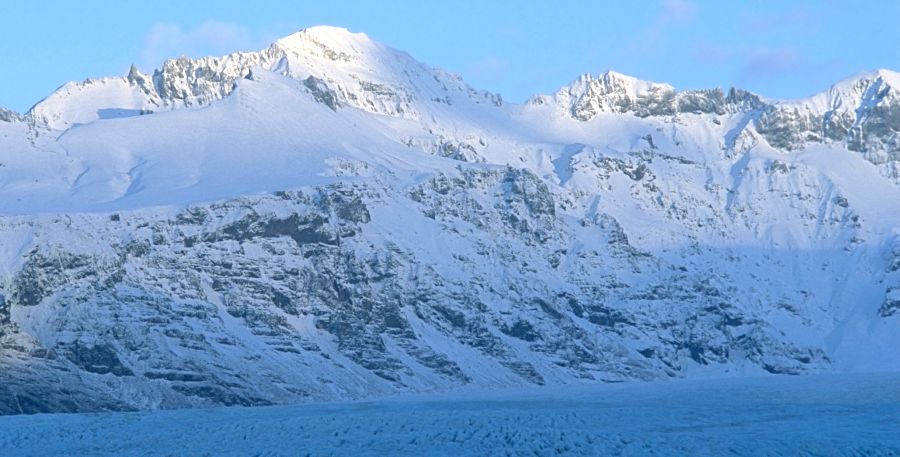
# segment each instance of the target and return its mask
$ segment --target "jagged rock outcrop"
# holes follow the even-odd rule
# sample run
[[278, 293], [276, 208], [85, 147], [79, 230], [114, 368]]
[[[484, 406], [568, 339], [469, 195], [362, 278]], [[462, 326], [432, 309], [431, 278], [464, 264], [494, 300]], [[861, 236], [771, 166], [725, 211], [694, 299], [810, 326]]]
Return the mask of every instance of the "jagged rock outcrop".
[[537, 105], [548, 104], [562, 104], [572, 117], [580, 121], [589, 121], [601, 113], [628, 113], [641, 117], [674, 115], [678, 113], [705, 113], [724, 114], [729, 107], [724, 93], [719, 89], [688, 91], [677, 92], [671, 85], [640, 81], [635, 78], [609, 71], [596, 78], [589, 74], [583, 75], [571, 85], [552, 96], [539, 96], [531, 99], [528, 103]]
[[773, 148], [785, 151], [801, 150], [811, 144], [834, 144], [860, 153], [869, 161], [879, 166], [885, 176], [896, 180], [900, 179], [900, 79], [895, 72], [880, 70], [840, 82], [824, 93], [799, 101], [766, 101], [754, 94], [735, 88], [729, 89], [727, 95], [719, 89], [676, 91], [672, 86], [645, 81], [610, 71], [597, 76], [585, 75], [552, 96], [536, 96], [527, 103], [533, 106], [551, 106], [565, 115], [582, 122], [592, 121], [601, 113], [628, 114], [639, 117], [676, 117], [689, 114], [736, 115], [742, 118], [739, 128], [729, 133], [732, 138], [758, 134]]
[[[789, 342], [757, 312], [742, 306], [738, 291], [721, 278], [702, 276], [633, 247], [615, 218], [603, 213], [572, 228], [557, 211], [553, 195], [539, 177], [520, 169], [463, 169], [452, 175], [440, 175], [407, 190], [356, 185], [337, 185], [189, 207], [172, 216], [141, 211], [33, 222], [7, 220], [0, 231], [37, 230], [43, 240], [25, 253], [22, 266], [3, 288], [3, 360], [28, 359], [31, 371], [5, 370], [0, 376], [9, 394], [0, 405], [5, 413], [232, 404], [250, 405], [317, 399], [356, 397], [408, 390], [447, 388], [473, 383], [489, 385], [541, 384], [569, 379], [595, 380], [650, 379], [684, 375], [688, 364], [719, 365], [746, 360], [776, 374], [823, 370], [830, 362], [822, 350]], [[453, 253], [441, 258], [442, 245], [425, 250], [403, 233], [373, 239], [388, 204], [406, 200], [407, 219], [434, 232]], [[67, 388], [58, 394], [41, 381], [47, 378]], [[84, 249], [85, 238], [108, 249]], [[594, 240], [590, 247], [571, 243], [588, 237]]]
[[13, 111], [1, 108], [0, 109], [0, 121], [5, 122], [9, 122], [20, 121], [21, 119], [20, 115]]
[[261, 52], [169, 61], [150, 75], [133, 68], [127, 76], [66, 84], [24, 116], [0, 111], [0, 409], [0, 413], [113, 410], [223, 405], [255, 405], [454, 389], [742, 374], [793, 374], [861, 369], [900, 369], [884, 349], [898, 345], [900, 267], [896, 227], [900, 226], [900, 163], [897, 159], [897, 74], [883, 70], [838, 84], [828, 93], [798, 102], [775, 102], [738, 89], [682, 91], [610, 72], [582, 78], [553, 95], [514, 105], [360, 34], [319, 26], [279, 40]]
[[[112, 117], [124, 117], [177, 108], [205, 105], [228, 96], [238, 81], [249, 76], [254, 68], [270, 71], [296, 79], [321, 102], [334, 109], [340, 105], [351, 106], [374, 113], [419, 120], [425, 115], [418, 110], [418, 102], [427, 101], [451, 106], [461, 98], [479, 104], [502, 106], [500, 95], [472, 89], [457, 75], [429, 69], [406, 54], [373, 41], [363, 34], [351, 34], [345, 30], [331, 27], [313, 27], [281, 39], [260, 52], [237, 52], [227, 56], [192, 59], [185, 57], [167, 60], [150, 75], [140, 72], [134, 65], [124, 78], [89, 79], [83, 82], [67, 84], [31, 109], [30, 114], [38, 124], [54, 129], [63, 130], [76, 124]], [[74, 101], [80, 105], [78, 110], [66, 111]]]
[[900, 129], [900, 92], [896, 85], [900, 78], [889, 72], [876, 72], [840, 83], [827, 92], [802, 102], [775, 104], [763, 111], [756, 123], [757, 128], [773, 146], [788, 150], [800, 148], [808, 142], [838, 142], [846, 144], [848, 149], [866, 154], [867, 159], [877, 164], [897, 160], [900, 147], [898, 136]]

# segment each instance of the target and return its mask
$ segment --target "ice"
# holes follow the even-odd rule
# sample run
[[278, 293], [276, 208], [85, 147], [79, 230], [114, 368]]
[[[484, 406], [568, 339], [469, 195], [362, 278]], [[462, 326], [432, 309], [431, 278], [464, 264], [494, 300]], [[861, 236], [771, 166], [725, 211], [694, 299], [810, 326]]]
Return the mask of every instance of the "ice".
[[129, 413], [19, 416], [0, 418], [0, 456], [90, 455], [95, 456], [122, 456], [209, 455], [213, 456], [378, 455], [613, 455], [632, 456], [655, 455], [887, 456], [900, 454], [900, 377], [896, 374], [865, 374], [680, 381], [517, 390], [498, 393], [475, 393], [403, 397], [374, 401], [249, 408], [228, 408]]

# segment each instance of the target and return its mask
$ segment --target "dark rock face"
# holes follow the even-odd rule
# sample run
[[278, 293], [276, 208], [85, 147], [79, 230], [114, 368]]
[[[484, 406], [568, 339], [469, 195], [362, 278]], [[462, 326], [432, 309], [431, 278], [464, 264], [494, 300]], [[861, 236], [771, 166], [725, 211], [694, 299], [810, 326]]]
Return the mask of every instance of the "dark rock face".
[[632, 87], [635, 83], [631, 78], [613, 73], [607, 73], [595, 78], [585, 75], [573, 85], [579, 88], [569, 90], [575, 92], [568, 108], [572, 117], [581, 121], [590, 121], [602, 112], [629, 113], [639, 117], [660, 116], [672, 116], [681, 113], [704, 114], [725, 114], [730, 108], [729, 101], [721, 89], [694, 90], [678, 92], [668, 85], [642, 83], [648, 86], [640, 91]]
[[133, 376], [134, 374], [131, 370], [122, 364], [117, 355], [116, 350], [111, 347], [104, 344], [96, 345], [87, 345], [77, 341], [67, 347], [62, 348], [62, 351], [66, 353], [66, 357], [74, 364], [88, 372], [99, 374], [105, 374], [109, 373], [118, 376]]
[[884, 160], [897, 160], [900, 146], [896, 137], [900, 131], [900, 102], [893, 102], [885, 100], [883, 104], [870, 108], [859, 117], [853, 112], [828, 111], [824, 113], [815, 113], [796, 107], [792, 108], [770, 107], [763, 111], [755, 122], [756, 128], [773, 147], [788, 150], [799, 149], [808, 143], [837, 142], [845, 143], [850, 150], [865, 153], [880, 151], [887, 151], [887, 158], [877, 159], [873, 156], [866, 156], [877, 162]]
[[900, 287], [895, 286], [887, 288], [885, 299], [879, 310], [879, 315], [883, 317], [888, 317], [896, 314], [900, 314]]
[[10, 122], [21, 121], [21, 116], [17, 113], [13, 111], [1, 108], [0, 109], [0, 122]]
[[310, 75], [307, 79], [303, 80], [303, 84], [318, 102], [324, 104], [334, 111], [336, 111], [340, 106], [337, 96], [332, 90], [328, 88], [327, 83], [321, 79]]
[[[900, 160], [900, 99], [896, 88], [889, 87], [881, 77], [858, 80], [853, 87], [844, 90], [858, 92], [859, 101], [854, 100], [849, 93], [842, 94], [827, 110], [819, 111], [803, 105], [775, 105], [764, 107], [755, 119], [756, 130], [774, 147], [786, 150], [800, 149], [809, 143], [820, 143], [835, 142], [844, 144], [850, 150], [862, 153], [865, 158], [876, 165]], [[843, 106], [851, 103], [859, 103], [859, 106]]]
[[[659, 89], [633, 98], [625, 96], [618, 100], [611, 107], [613, 112], [626, 113], [632, 113], [638, 117], [661, 116], [669, 116], [684, 112], [693, 113], [711, 113], [724, 114], [725, 105], [723, 93], [719, 89], [704, 91], [690, 91], [678, 93], [673, 90]], [[593, 118], [601, 111], [594, 106], [595, 100], [585, 97], [578, 102], [572, 109], [573, 117], [579, 120], [587, 121]], [[609, 95], [601, 92], [594, 97], [604, 97]]]
[[33, 414], [52, 412], [59, 413], [71, 413], [91, 411], [131, 411], [136, 409], [124, 402], [119, 402], [93, 392], [76, 389], [71, 389], [48, 383], [35, 384], [31, 381], [27, 384], [18, 384], [18, 380], [14, 378], [10, 381], [10, 376], [4, 376], [5, 383], [0, 385], [0, 398], [4, 399], [0, 404], [0, 415]]
[[[738, 293], [725, 280], [672, 265], [632, 246], [620, 223], [603, 212], [577, 224], [568, 224], [547, 184], [531, 172], [509, 168], [460, 168], [456, 174], [439, 174], [409, 189], [395, 189], [364, 184], [341, 184], [189, 207], [172, 216], [141, 212], [82, 216], [74, 230], [61, 219], [33, 223], [35, 228], [73, 242], [41, 242], [26, 251], [22, 264], [0, 291], [0, 362], [17, 368], [0, 372], [0, 413], [117, 410], [214, 405], [256, 405], [317, 399], [362, 397], [393, 392], [444, 389], [474, 383], [485, 386], [552, 383], [575, 380], [648, 379], [683, 375], [687, 366], [747, 362], [774, 373], [798, 373], [826, 366], [829, 362], [819, 349], [796, 346], [748, 308], [735, 305]], [[638, 162], [597, 160], [598, 171], [624, 174], [641, 186], [652, 184], [653, 172]], [[405, 217], [430, 236], [393, 232], [387, 202], [409, 208]], [[587, 245], [572, 244], [575, 239], [593, 240]]]
[[[726, 93], [719, 89], [677, 91], [668, 85], [645, 82], [613, 73], [606, 73], [598, 77], [584, 76], [554, 96], [572, 118], [585, 122], [593, 120], [601, 113], [621, 113], [641, 117], [662, 117], [672, 121], [683, 115], [736, 115], [741, 118], [738, 129], [725, 136], [735, 139], [742, 134], [753, 136], [749, 131], [757, 132], [773, 148], [789, 151], [799, 150], [811, 144], [834, 143], [860, 154], [875, 165], [892, 164], [882, 171], [893, 179], [899, 179], [896, 162], [900, 161], [900, 88], [892, 87], [882, 75], [875, 74], [836, 86], [812, 101], [794, 102], [767, 102], [756, 95], [733, 87]], [[536, 97], [529, 102], [540, 105], [550, 102], [550, 97]], [[722, 119], [712, 118], [711, 123], [722, 126]]]
[[66, 252], [56, 252], [50, 257], [37, 251], [33, 251], [29, 256], [20, 273], [15, 278], [9, 290], [9, 299], [12, 304], [29, 307], [38, 305], [44, 298], [53, 293], [55, 289], [70, 281], [85, 280], [90, 280], [92, 287], [99, 288], [107, 287], [117, 281], [120, 273], [115, 267], [115, 261], [108, 259], [99, 260], [101, 265], [97, 265], [98, 259], [87, 256], [73, 254]]
[[[4, 295], [0, 295], [0, 329], [6, 326], [10, 323], [10, 307]], [[1, 332], [0, 336], [2, 336]]]

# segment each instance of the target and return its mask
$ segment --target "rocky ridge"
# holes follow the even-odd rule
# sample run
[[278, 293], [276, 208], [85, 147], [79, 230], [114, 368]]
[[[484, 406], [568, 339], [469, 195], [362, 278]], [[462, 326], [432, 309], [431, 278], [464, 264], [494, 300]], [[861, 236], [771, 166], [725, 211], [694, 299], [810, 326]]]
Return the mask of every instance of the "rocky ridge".
[[23, 115], [0, 110], [0, 179], [3, 195], [0, 242], [0, 413], [269, 404], [451, 389], [774, 373], [900, 369], [893, 350], [900, 307], [900, 190], [897, 177], [897, 73], [881, 71], [856, 77], [808, 100], [778, 102], [736, 89], [684, 91], [614, 73], [583, 77], [551, 96], [537, 96], [524, 105], [511, 104], [361, 35], [326, 27], [299, 32], [257, 53], [168, 61], [158, 71], [68, 84]]

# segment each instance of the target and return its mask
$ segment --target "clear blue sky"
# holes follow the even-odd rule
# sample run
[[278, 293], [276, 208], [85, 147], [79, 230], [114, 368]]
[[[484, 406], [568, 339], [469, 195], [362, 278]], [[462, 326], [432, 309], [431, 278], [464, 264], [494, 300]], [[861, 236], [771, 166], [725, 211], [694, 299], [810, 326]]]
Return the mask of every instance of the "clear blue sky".
[[0, 18], [2, 71], [0, 75], [0, 106], [23, 111], [66, 81], [125, 73], [132, 62], [148, 72], [167, 57], [221, 54], [234, 50], [259, 50], [275, 39], [311, 25], [326, 24], [346, 27], [408, 52], [424, 63], [459, 73], [474, 87], [499, 92], [507, 99], [520, 102], [532, 94], [551, 92], [585, 72], [598, 73], [608, 69], [685, 88], [740, 86], [771, 97], [788, 98], [807, 96], [859, 71], [881, 68], [900, 70], [900, 0], [810, 1], [743, 0], [519, 1], [268, 1], [168, 1], [144, 2], [81, 0], [74, 2], [4, 2]]

